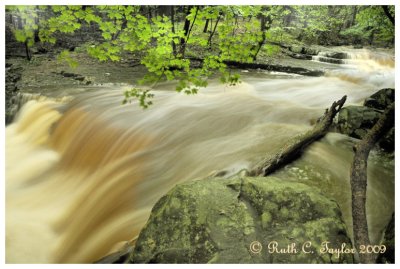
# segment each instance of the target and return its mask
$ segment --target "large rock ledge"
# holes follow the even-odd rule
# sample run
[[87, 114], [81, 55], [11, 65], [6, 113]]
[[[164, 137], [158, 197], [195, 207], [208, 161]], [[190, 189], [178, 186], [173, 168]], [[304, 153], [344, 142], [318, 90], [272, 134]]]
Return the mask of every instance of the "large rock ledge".
[[[353, 254], [331, 254], [320, 252], [324, 241], [329, 241], [332, 248], [340, 248], [344, 242], [347, 248], [352, 248], [338, 205], [333, 201], [323, 196], [317, 189], [292, 181], [284, 181], [271, 177], [261, 178], [239, 177], [229, 179], [211, 178], [178, 185], [157, 202], [146, 225], [140, 234], [134, 250], [130, 256], [130, 262], [137, 263], [353, 263]], [[293, 253], [269, 253], [268, 244], [275, 240], [281, 248], [288, 249], [288, 245], [295, 243], [295, 247], [289, 250]], [[250, 251], [250, 244], [254, 241], [260, 241], [263, 248], [258, 254], [259, 245], [254, 246], [256, 251]], [[302, 252], [302, 245], [309, 241], [312, 247], [306, 249], [308, 253]]]

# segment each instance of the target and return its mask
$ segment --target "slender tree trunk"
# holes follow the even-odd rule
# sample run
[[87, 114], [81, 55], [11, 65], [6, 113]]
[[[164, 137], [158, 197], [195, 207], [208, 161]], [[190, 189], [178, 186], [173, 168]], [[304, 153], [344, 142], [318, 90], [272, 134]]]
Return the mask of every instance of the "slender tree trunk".
[[355, 25], [356, 18], [358, 11], [358, 7], [355, 5], [353, 8], [352, 17], [350, 25], [350, 27]]
[[265, 23], [266, 25], [266, 20], [265, 15], [261, 15], [260, 22], [261, 23], [261, 27], [260, 29], [262, 33], [262, 38], [258, 43], [258, 45], [256, 51], [253, 56], [253, 60], [255, 61], [259, 52], [261, 49], [266, 39], [266, 28]]
[[30, 61], [31, 61], [31, 53], [28, 43], [28, 41], [25, 41], [24, 43], [26, 54], [27, 60]]
[[375, 33], [375, 29], [373, 29], [372, 28], [371, 33], [369, 37], [369, 45], [372, 45], [374, 41]]
[[395, 20], [394, 16], [390, 13], [389, 8], [388, 6], [384, 5], [381, 6], [385, 14], [386, 15], [393, 25], [394, 27], [395, 25]]
[[187, 6], [187, 8], [185, 20], [183, 31], [184, 31], [184, 38], [183, 36], [180, 40], [180, 49], [179, 54], [180, 52], [182, 59], [184, 56], [184, 55], [186, 44], [186, 38], [188, 34], [190, 26], [190, 19], [189, 21], [187, 17], [190, 13], [190, 9], [191, 11], [192, 6]]
[[[173, 34], [175, 34], [175, 17], [174, 19], [175, 15], [174, 6], [170, 6], [171, 10], [170, 11], [170, 15], [171, 19], [172, 29], [171, 29]], [[174, 56], [178, 55], [177, 54], [176, 45], [173, 39], [172, 43], [172, 47]]]
[[[394, 103], [392, 103], [385, 111], [377, 122], [364, 138], [354, 148], [355, 154], [351, 169], [350, 181], [352, 193], [352, 212], [353, 224], [354, 242], [356, 246], [356, 249], [360, 250], [360, 245], [367, 246], [371, 244], [368, 233], [368, 228], [366, 212], [367, 169], [367, 161], [370, 151], [379, 139], [382, 138], [393, 125], [394, 121]], [[377, 255], [373, 253], [367, 254], [363, 254], [359, 253], [360, 263], [375, 263]]]
[[332, 104], [329, 110], [327, 109], [324, 115], [320, 121], [316, 124], [312, 130], [301, 135], [295, 137], [288, 142], [278, 153], [273, 156], [268, 156], [253, 168], [249, 175], [256, 176], [266, 176], [274, 172], [278, 169], [300, 156], [304, 148], [305, 148], [315, 141], [323, 137], [328, 131], [336, 114], [337, 114], [344, 104], [346, 100], [346, 96], [344, 96], [339, 100]]
[[207, 33], [209, 23], [210, 19], [206, 19], [205, 25], [203, 31], [203, 33]]
[[35, 24], [37, 25], [37, 29], [34, 30], [34, 42], [36, 43], [40, 41], [39, 34], [39, 18], [40, 14], [39, 13], [39, 9], [37, 5], [35, 8], [38, 15], [38, 16], [34, 18]]
[[[24, 46], [27, 60], [30, 61], [31, 59], [31, 54], [30, 49], [28, 44], [28, 40], [27, 39], [24, 43]], [[23, 22], [21, 16], [18, 16], [17, 19], [17, 29], [18, 29], [22, 30], [23, 28]]]
[[193, 27], [197, 18], [198, 13], [199, 9], [199, 7], [196, 7], [196, 12], [190, 27], [188, 32], [186, 36], [186, 40], [185, 43], [186, 45], [188, 41]]
[[208, 39], [208, 46], [211, 50], [212, 42], [212, 37], [213, 37], [215, 33], [219, 22], [221, 18], [221, 15], [218, 16], [213, 29], [210, 34], [210, 35]]
[[[253, 60], [255, 61], [259, 52], [264, 44], [265, 44], [266, 38], [266, 33], [269, 29], [272, 22], [272, 20], [271, 16], [264, 16], [266, 15], [262, 13], [260, 16], [260, 21], [261, 27], [260, 25], [260, 30], [262, 33], [262, 38], [258, 43], [255, 54], [253, 56]], [[264, 12], [268, 10], [268, 9], [264, 10], [262, 11]]]
[[147, 15], [148, 13], [148, 20], [150, 21], [152, 18], [152, 7], [151, 6], [147, 6], [148, 11]]

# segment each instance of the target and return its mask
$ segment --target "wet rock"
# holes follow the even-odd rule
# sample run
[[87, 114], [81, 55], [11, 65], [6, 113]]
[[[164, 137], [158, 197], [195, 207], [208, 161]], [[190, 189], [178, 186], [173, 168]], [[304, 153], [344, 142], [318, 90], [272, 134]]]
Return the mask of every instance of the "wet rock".
[[[263, 178], [237, 177], [227, 179], [211, 178], [178, 185], [157, 202], [146, 225], [140, 234], [130, 260], [134, 263], [353, 263], [353, 256], [349, 254], [332, 255], [319, 251], [323, 242], [329, 241], [331, 247], [340, 248], [344, 242], [351, 249], [351, 244], [338, 205], [333, 201], [323, 196], [317, 189], [292, 181], [284, 181], [271, 177]], [[280, 249], [288, 250], [292, 253], [278, 253], [271, 248], [274, 240]], [[306, 252], [302, 251], [302, 246], [306, 243]]]
[[302, 54], [303, 52], [304, 51], [302, 46], [292, 45], [294, 46], [292, 46], [289, 48], [290, 50], [291, 51], [298, 54]]
[[321, 70], [309, 69], [301, 67], [285, 65], [276, 64], [258, 63], [246, 63], [231, 61], [224, 61], [224, 63], [230, 66], [231, 66], [243, 69], [261, 69], [271, 71], [273, 71], [291, 73], [307, 76], [320, 76], [324, 75], [324, 71]]
[[310, 55], [303, 54], [293, 53], [289, 53], [288, 56], [289, 56], [296, 59], [307, 60], [311, 60], [312, 58], [312, 56]]
[[394, 151], [395, 143], [394, 141], [395, 137], [395, 129], [393, 126], [388, 132], [378, 143], [381, 148], [388, 152], [392, 152]]
[[313, 59], [318, 61], [323, 62], [335, 64], [344, 64], [344, 61], [342, 59], [338, 59], [329, 57], [321, 56], [314, 56]]
[[323, 53], [323, 56], [330, 57], [328, 58], [342, 59], [346, 59], [348, 58], [348, 54], [344, 52], [327, 52]]
[[318, 55], [318, 54], [320, 51], [321, 50], [311, 47], [303, 47], [303, 53], [304, 53], [308, 55]]
[[81, 75], [73, 73], [69, 73], [64, 71], [62, 71], [58, 74], [62, 74], [61, 75], [67, 78], [71, 78], [78, 81], [84, 81], [85, 79], [85, 77]]
[[[372, 108], [364, 106], [348, 106], [341, 109], [338, 115], [337, 129], [340, 133], [345, 134], [358, 139], [363, 139], [368, 132], [374, 125], [378, 120], [383, 111]], [[378, 140], [378, 145], [384, 150], [391, 153], [394, 149], [394, 142], [395, 132], [393, 127], [379, 142]]]
[[[393, 103], [395, 96], [394, 89], [390, 88], [386, 88], [378, 91], [365, 100], [364, 106], [349, 106], [342, 108], [338, 115], [337, 128], [339, 132], [355, 138], [362, 139], [378, 120], [380, 116], [389, 104]], [[393, 126], [377, 144], [384, 150], [388, 152], [394, 151], [394, 142], [395, 136], [394, 123], [393, 121]]]
[[380, 245], [384, 245], [386, 247], [386, 251], [383, 253], [379, 254], [378, 258], [377, 259], [377, 263], [389, 263], [394, 264], [395, 262], [395, 219], [394, 214], [393, 214], [391, 219], [386, 228], [385, 227], [384, 237]]
[[346, 134], [352, 137], [356, 138], [361, 139], [365, 136], [369, 129], [373, 127], [373, 126], [378, 120], [381, 114], [381, 112], [375, 109], [367, 107], [361, 106], [348, 106], [341, 109], [338, 116], [338, 129], [340, 133]]
[[294, 45], [289, 48], [290, 51], [296, 53], [294, 54], [298, 54], [313, 55], [319, 55], [317, 54], [321, 51], [318, 49], [313, 47], [309, 47]]
[[395, 97], [395, 93], [393, 88], [386, 88], [380, 90], [365, 100], [364, 105], [364, 106], [372, 108], [381, 110], [385, 110], [392, 102], [394, 102]]
[[18, 103], [18, 99], [20, 89], [19, 88], [17, 84], [18, 82], [21, 78], [22, 68], [20, 67], [16, 67], [11, 64], [6, 65], [6, 76], [5, 81], [6, 113], [5, 117], [6, 117], [5, 121], [7, 125], [8, 124], [11, 123], [17, 111]]

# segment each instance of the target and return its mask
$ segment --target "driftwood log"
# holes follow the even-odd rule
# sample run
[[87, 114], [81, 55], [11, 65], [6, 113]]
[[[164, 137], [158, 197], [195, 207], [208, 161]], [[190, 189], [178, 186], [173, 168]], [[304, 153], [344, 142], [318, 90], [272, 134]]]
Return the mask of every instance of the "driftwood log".
[[[360, 250], [361, 245], [366, 246], [370, 245], [366, 213], [366, 201], [367, 179], [367, 161], [370, 151], [376, 143], [380, 139], [393, 127], [394, 119], [394, 103], [392, 103], [385, 111], [373, 127], [369, 131], [365, 137], [357, 144], [353, 148], [355, 154], [351, 168], [350, 180], [352, 193], [352, 214], [353, 224], [354, 242], [356, 246], [356, 249]], [[360, 263], [375, 263], [378, 254], [370, 253], [372, 254], [359, 254]]]
[[329, 109], [326, 110], [324, 115], [317, 123], [312, 130], [309, 131], [304, 134], [295, 137], [286, 144], [278, 153], [271, 157], [267, 157], [258, 164], [250, 171], [250, 175], [255, 176], [266, 176], [270, 174], [285, 165], [289, 163], [301, 155], [301, 154], [306, 147], [315, 141], [323, 137], [327, 133], [332, 122], [337, 113], [341, 109], [344, 104], [346, 100], [346, 96], [344, 96], [339, 100], [334, 102]]

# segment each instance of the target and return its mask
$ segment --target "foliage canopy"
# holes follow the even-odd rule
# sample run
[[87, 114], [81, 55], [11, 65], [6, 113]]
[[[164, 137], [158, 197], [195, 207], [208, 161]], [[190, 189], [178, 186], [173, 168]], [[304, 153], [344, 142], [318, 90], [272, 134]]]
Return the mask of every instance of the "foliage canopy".
[[[100, 36], [85, 46], [87, 53], [100, 61], [119, 61], [127, 54], [137, 54], [149, 72], [140, 82], [149, 83], [164, 80], [177, 80], [176, 91], [194, 95], [199, 88], [207, 86], [207, 79], [215, 73], [220, 73], [222, 82], [234, 84], [239, 82], [239, 75], [234, 73], [227, 67], [226, 62], [230, 61], [251, 63], [261, 57], [269, 57], [279, 52], [282, 44], [310, 43], [327, 45], [343, 40], [353, 43], [394, 42], [394, 21], [391, 25], [390, 15], [394, 16], [394, 6], [348, 6], [115, 6], [75, 6], [6, 6], [7, 12], [18, 18], [18, 24], [12, 26], [16, 40], [25, 44], [27, 51], [37, 42], [55, 44], [60, 34], [73, 34], [82, 29], [96, 29]], [[132, 98], [137, 98], [143, 107], [147, 107], [152, 101], [145, 101], [154, 95], [137, 87], [125, 93], [124, 104]], [[58, 55], [60, 60], [65, 60], [73, 67], [78, 63], [70, 58], [67, 50]]]

